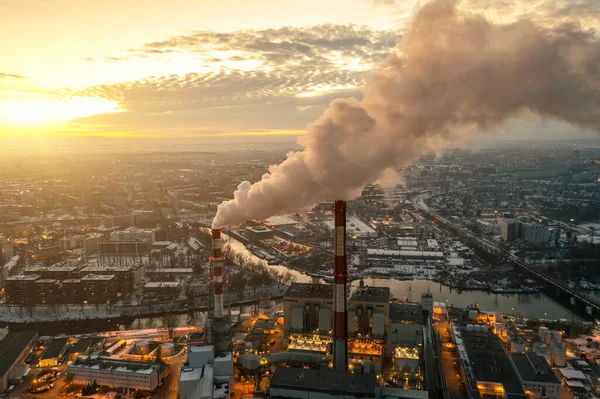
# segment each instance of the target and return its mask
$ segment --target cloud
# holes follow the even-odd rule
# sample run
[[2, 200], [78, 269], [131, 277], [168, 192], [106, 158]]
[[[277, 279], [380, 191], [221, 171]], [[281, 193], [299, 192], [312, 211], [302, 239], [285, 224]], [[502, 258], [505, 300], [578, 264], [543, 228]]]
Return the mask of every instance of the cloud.
[[367, 27], [351, 25], [322, 25], [306, 28], [284, 28], [259, 31], [239, 31], [230, 33], [196, 32], [144, 45], [138, 49], [128, 49], [129, 57], [166, 57], [176, 64], [181, 54], [196, 68], [196, 72], [147, 77], [143, 79], [89, 87], [75, 91], [71, 95], [97, 97], [115, 101], [124, 112], [117, 114], [97, 115], [76, 122], [81, 123], [116, 124], [123, 127], [140, 126], [147, 128], [191, 128], [205, 126], [223, 126], [227, 129], [246, 129], [270, 127], [278, 129], [301, 129], [312, 119], [335, 97], [362, 96], [360, 90], [364, 85], [372, 66], [386, 58], [400, 39], [398, 32], [373, 30]]
[[27, 77], [25, 76], [14, 74], [12, 74], [0, 72], [0, 79], [27, 79]]

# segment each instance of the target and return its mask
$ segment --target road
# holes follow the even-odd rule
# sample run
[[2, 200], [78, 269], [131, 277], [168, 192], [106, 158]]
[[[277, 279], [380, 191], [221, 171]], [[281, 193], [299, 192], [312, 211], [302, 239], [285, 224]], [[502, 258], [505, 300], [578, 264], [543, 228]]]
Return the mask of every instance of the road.
[[447, 319], [443, 318], [437, 323], [436, 328], [441, 338], [442, 347], [441, 351], [442, 361], [446, 378], [446, 383], [450, 399], [465, 399], [467, 398], [466, 394], [461, 391], [462, 380], [458, 372], [459, 370], [459, 361], [454, 359], [455, 355], [451, 352], [454, 345], [450, 332], [451, 327]]

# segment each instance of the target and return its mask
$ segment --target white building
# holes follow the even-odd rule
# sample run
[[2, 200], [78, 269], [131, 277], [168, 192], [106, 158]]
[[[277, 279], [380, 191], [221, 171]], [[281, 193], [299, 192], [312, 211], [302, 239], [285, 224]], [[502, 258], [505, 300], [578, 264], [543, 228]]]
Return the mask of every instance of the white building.
[[123, 388], [136, 389], [153, 392], [158, 386], [160, 379], [160, 372], [159, 365], [139, 362], [122, 361], [97, 358], [93, 359], [85, 356], [81, 356], [74, 362], [68, 366], [68, 374], [73, 377], [73, 382], [79, 384], [87, 384], [95, 382], [99, 385], [115, 388]]
[[157, 229], [141, 229], [133, 227], [129, 227], [129, 228], [113, 232], [110, 235], [110, 241], [135, 241], [141, 239], [150, 239], [153, 243], [155, 240], [155, 236]]
[[[365, 238], [369, 237], [376, 238], [378, 233], [371, 227], [367, 224], [356, 217], [348, 217], [346, 221], [346, 226], [347, 234], [359, 238]], [[333, 231], [335, 223], [333, 219], [325, 221], [326, 226], [332, 231]]]

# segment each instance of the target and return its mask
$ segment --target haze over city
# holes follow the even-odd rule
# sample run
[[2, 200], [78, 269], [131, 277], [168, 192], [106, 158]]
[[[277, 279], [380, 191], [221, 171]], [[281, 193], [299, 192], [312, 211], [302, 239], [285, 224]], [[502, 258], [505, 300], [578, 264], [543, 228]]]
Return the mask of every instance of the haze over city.
[[600, 393], [600, 21], [599, 0], [462, 0], [190, 1], [9, 0], [0, 3], [0, 313], [0, 398], [86, 397], [100, 399], [301, 399], [561, 399], [596, 398]]

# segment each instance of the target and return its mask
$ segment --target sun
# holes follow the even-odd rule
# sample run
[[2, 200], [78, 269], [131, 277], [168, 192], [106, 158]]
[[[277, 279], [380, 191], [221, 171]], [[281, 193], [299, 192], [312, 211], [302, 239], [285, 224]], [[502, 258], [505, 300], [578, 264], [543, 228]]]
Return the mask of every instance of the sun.
[[119, 108], [116, 102], [104, 99], [78, 96], [74, 96], [64, 100], [52, 101], [46, 100], [30, 101], [8, 101], [0, 102], [0, 122], [6, 122], [13, 125], [24, 126], [51, 124], [102, 113], [119, 112]]

